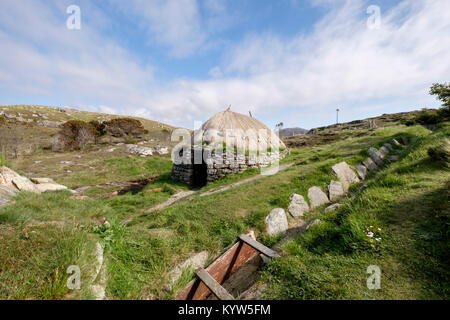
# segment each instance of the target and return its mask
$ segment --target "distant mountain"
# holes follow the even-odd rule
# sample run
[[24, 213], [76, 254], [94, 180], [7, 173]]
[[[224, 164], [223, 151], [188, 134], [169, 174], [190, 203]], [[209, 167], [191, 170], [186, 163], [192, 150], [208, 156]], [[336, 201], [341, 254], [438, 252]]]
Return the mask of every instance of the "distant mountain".
[[309, 131], [307, 130], [302, 128], [296, 127], [294, 128], [287, 128], [280, 130], [280, 136], [283, 137], [288, 137], [297, 135], [301, 134], [305, 134]]

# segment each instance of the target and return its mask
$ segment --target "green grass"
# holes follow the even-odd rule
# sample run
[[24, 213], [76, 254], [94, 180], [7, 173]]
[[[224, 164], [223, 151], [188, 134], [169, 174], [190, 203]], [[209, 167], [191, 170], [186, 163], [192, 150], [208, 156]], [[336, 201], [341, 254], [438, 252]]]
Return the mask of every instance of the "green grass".
[[[448, 125], [431, 134], [424, 134], [413, 146], [414, 150], [400, 161], [391, 165], [367, 181], [367, 188], [363, 191], [355, 192], [355, 199], [346, 201], [344, 206], [334, 213], [320, 213], [313, 218], [321, 218], [322, 223], [312, 228], [303, 236], [289, 242], [284, 247], [284, 257], [269, 264], [265, 269], [260, 279], [268, 284], [268, 290], [263, 297], [271, 299], [448, 299], [450, 295], [450, 274], [449, 270], [450, 252], [449, 240], [450, 210], [448, 204], [450, 185], [450, 175], [448, 169], [428, 157], [427, 150], [430, 146], [438, 145], [450, 132]], [[369, 265], [378, 265], [382, 270], [381, 290], [369, 290], [366, 285], [366, 270]], [[380, 241], [372, 241], [366, 234], [369, 226], [377, 230]]]
[[[189, 201], [146, 215], [148, 208], [167, 199], [178, 189], [184, 189], [185, 185], [173, 183], [169, 178], [170, 164], [167, 158], [154, 158], [150, 160], [138, 157], [99, 159], [98, 172], [76, 174], [67, 178], [70, 186], [88, 181], [95, 182], [110, 181], [112, 175], [117, 174], [122, 180], [159, 175], [161, 176], [142, 191], [108, 199], [102, 198], [102, 188], [92, 188], [92, 198], [87, 200], [75, 200], [69, 192], [61, 192], [38, 195], [22, 193], [15, 199], [15, 203], [0, 209], [0, 228], [20, 229], [34, 221], [59, 221], [71, 226], [72, 233], [67, 234], [67, 247], [62, 245], [60, 254], [67, 258], [55, 258], [55, 264], [49, 259], [45, 259], [34, 265], [26, 263], [21, 264], [25, 274], [36, 273], [39, 278], [48, 277], [48, 270], [55, 270], [57, 264], [62, 268], [73, 261], [87, 261], [86, 255], [77, 251], [77, 238], [82, 242], [101, 241], [105, 246], [105, 258], [107, 262], [107, 284], [106, 293], [108, 297], [120, 299], [150, 299], [173, 298], [175, 294], [168, 294], [162, 289], [167, 282], [168, 272], [177, 264], [198, 251], [207, 250], [211, 252], [211, 259], [217, 257], [236, 241], [238, 235], [253, 229], [261, 241], [270, 246], [279, 239], [264, 236], [264, 217], [275, 207], [287, 208], [290, 194], [295, 193], [305, 194], [309, 186], [316, 185], [324, 188], [332, 177], [330, 169], [333, 164], [343, 160], [354, 164], [367, 156], [360, 150], [366, 150], [371, 146], [389, 141], [405, 133], [412, 137], [427, 136], [431, 132], [421, 127], [399, 127], [379, 130], [325, 146], [293, 150], [281, 163], [293, 162], [297, 164], [275, 175], [262, 178], [223, 192], [203, 197], [194, 197]], [[5, 269], [0, 269], [0, 298], [70, 298], [72, 293], [63, 287], [64, 278], [59, 279], [56, 294], [39, 294], [47, 284], [38, 282], [28, 296], [21, 288], [24, 279]], [[0, 248], [11, 246], [8, 251], [0, 250], [0, 260], [14, 251], [10, 266], [19, 263], [21, 255], [33, 256], [41, 254], [42, 249], [52, 246], [53, 242], [43, 237], [39, 240], [31, 238], [26, 246], [20, 246], [15, 241], [0, 242]], [[253, 176], [258, 173], [249, 171], [242, 175], [235, 175], [209, 185], [210, 189]], [[112, 223], [109, 230], [97, 230], [97, 220], [105, 216]], [[395, 177], [382, 179], [378, 188], [398, 183]], [[358, 221], [348, 220], [348, 230], [357, 230], [361, 227]], [[191, 279], [192, 273], [187, 272], [176, 288], [181, 289], [182, 285]], [[119, 223], [130, 217], [138, 217], [125, 227]], [[145, 190], [163, 187], [163, 192], [145, 193]], [[353, 243], [352, 232], [343, 243]], [[57, 254], [50, 250], [49, 256]], [[7, 283], [8, 292], [2, 283]]]

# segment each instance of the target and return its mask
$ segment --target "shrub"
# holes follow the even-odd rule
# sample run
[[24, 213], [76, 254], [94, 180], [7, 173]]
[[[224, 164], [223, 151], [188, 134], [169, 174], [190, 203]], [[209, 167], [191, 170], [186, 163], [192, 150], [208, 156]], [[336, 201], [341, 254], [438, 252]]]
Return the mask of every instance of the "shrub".
[[94, 143], [96, 138], [98, 134], [96, 129], [89, 123], [83, 121], [77, 120], [72, 120], [67, 122], [62, 125], [59, 134], [55, 139], [52, 144], [52, 149], [55, 151], [66, 150], [73, 150], [82, 149], [88, 146], [89, 144]]
[[441, 161], [445, 163], [446, 163], [448, 167], [450, 164], [450, 140], [446, 139], [444, 143], [436, 147], [432, 147], [428, 149], [428, 154], [433, 160], [437, 161]]
[[128, 118], [117, 118], [103, 123], [105, 127], [104, 132], [114, 137], [125, 137], [130, 136], [136, 138], [141, 138], [143, 135], [148, 133], [148, 130], [145, 129], [140, 121], [136, 119]]

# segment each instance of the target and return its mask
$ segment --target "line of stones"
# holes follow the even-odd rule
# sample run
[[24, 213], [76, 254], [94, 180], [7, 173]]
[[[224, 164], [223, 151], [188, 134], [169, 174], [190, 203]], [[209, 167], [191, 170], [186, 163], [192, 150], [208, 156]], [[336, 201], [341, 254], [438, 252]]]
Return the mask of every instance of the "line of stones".
[[[335, 210], [341, 205], [337, 201], [341, 200], [348, 192], [350, 185], [360, 182], [360, 179], [364, 181], [368, 172], [376, 170], [387, 160], [391, 162], [399, 160], [397, 155], [387, 156], [394, 150], [393, 146], [398, 147], [402, 146], [397, 140], [393, 139], [391, 143], [385, 143], [379, 150], [373, 147], [368, 150], [369, 157], [360, 164], [353, 167], [344, 162], [338, 163], [332, 167], [332, 171], [337, 177], [339, 181], [330, 181], [328, 188], [328, 196], [320, 187], [314, 186], [308, 189], [308, 193], [309, 205], [303, 196], [295, 193], [290, 196], [290, 203], [288, 209], [290, 216], [295, 219], [301, 218], [306, 213], [313, 209], [331, 202], [337, 202], [325, 208], [325, 211]], [[288, 222], [287, 215], [284, 209], [280, 208], [274, 208], [265, 219], [266, 225], [266, 231], [268, 235], [272, 235], [285, 234], [288, 229]], [[401, 137], [404, 144], [403, 149], [408, 143], [407, 137]], [[317, 219], [313, 224], [321, 222]]]

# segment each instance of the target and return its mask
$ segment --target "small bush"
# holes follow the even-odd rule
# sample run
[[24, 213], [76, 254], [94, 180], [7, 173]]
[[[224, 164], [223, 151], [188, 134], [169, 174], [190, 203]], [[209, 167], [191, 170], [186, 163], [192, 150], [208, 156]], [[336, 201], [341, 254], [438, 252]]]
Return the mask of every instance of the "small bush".
[[98, 135], [97, 130], [89, 123], [83, 121], [77, 120], [72, 120], [67, 122], [62, 125], [59, 134], [55, 139], [52, 144], [52, 148], [54, 151], [69, 150], [75, 150], [82, 149], [95, 142], [96, 138]]
[[114, 137], [125, 137], [129, 136], [135, 138], [141, 138], [143, 135], [148, 134], [148, 130], [145, 129], [140, 121], [136, 119], [128, 118], [117, 118], [103, 123], [105, 127], [104, 132]]
[[428, 149], [428, 154], [432, 159], [436, 161], [440, 161], [446, 163], [448, 167], [450, 164], [450, 140], [446, 139], [444, 143], [436, 147], [432, 147]]

